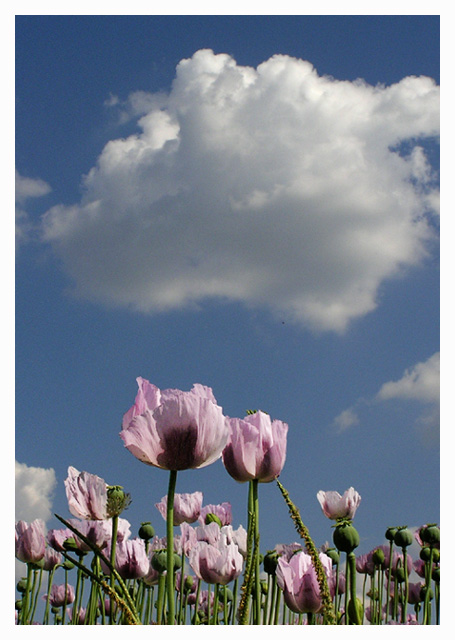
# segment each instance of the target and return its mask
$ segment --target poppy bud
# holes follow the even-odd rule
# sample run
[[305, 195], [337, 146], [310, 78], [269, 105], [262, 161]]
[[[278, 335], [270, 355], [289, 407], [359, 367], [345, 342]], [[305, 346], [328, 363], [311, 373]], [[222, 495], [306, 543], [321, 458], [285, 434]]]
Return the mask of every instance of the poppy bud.
[[206, 525], [211, 523], [212, 522], [216, 522], [219, 526], [221, 528], [223, 526], [221, 521], [219, 517], [216, 514], [212, 513], [208, 513], [205, 518], [205, 523]]
[[339, 551], [350, 553], [360, 544], [360, 537], [353, 525], [347, 522], [343, 522], [343, 523], [336, 525], [333, 535], [333, 540], [336, 547]]
[[438, 585], [440, 581], [440, 569], [439, 567], [435, 567], [432, 572], [432, 578]]
[[363, 619], [363, 614], [364, 614], [362, 602], [358, 597], [355, 601], [351, 599], [348, 604], [348, 608], [349, 620], [353, 622], [358, 619], [358, 623], [361, 624]]
[[432, 545], [436, 544], [440, 542], [440, 531], [439, 527], [435, 524], [430, 524], [421, 528], [419, 534], [422, 542]]
[[374, 565], [376, 566], [378, 565], [383, 566], [385, 562], [385, 558], [384, 551], [380, 548], [378, 548], [374, 550], [372, 557]]
[[340, 560], [339, 554], [337, 550], [333, 548], [330, 548], [325, 551], [325, 555], [326, 555], [331, 559], [332, 563], [332, 565], [338, 565], [339, 563], [339, 558]]
[[19, 593], [23, 593], [26, 591], [27, 585], [27, 580], [24, 578], [22, 578], [17, 584], [16, 588]]
[[394, 537], [394, 541], [397, 546], [404, 548], [412, 544], [414, 538], [412, 532], [406, 527], [399, 527], [396, 532]]
[[401, 583], [405, 581], [405, 571], [404, 567], [397, 567], [393, 573], [393, 577], [394, 579], [397, 583]]
[[278, 556], [277, 552], [273, 550], [274, 551], [269, 551], [265, 554], [263, 562], [264, 571], [269, 575], [274, 575], [275, 573], [278, 562]]
[[150, 522], [142, 522], [138, 532], [139, 537], [144, 540], [147, 541], [153, 538], [155, 534], [155, 531], [153, 527]]
[[75, 537], [70, 537], [63, 541], [63, 548], [68, 551], [78, 551], [78, 547], [74, 538]]
[[[426, 594], [427, 592], [427, 587], [423, 585], [420, 591], [420, 597], [421, 601], [425, 601]], [[429, 600], [432, 600], [434, 596], [433, 591], [430, 587], [429, 589]]]
[[23, 605], [22, 600], [17, 600], [15, 603], [15, 608], [18, 612], [19, 611], [21, 610]]

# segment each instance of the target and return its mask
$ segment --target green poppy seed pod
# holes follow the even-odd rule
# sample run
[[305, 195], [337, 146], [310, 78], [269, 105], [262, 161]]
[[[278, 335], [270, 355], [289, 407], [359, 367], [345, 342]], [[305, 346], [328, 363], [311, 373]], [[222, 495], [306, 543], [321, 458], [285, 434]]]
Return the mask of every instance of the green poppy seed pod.
[[220, 529], [222, 527], [222, 523], [220, 519], [216, 514], [212, 513], [208, 513], [205, 518], [205, 523], [206, 525], [212, 523], [210, 522], [215, 522], [219, 525]]
[[165, 549], [156, 551], [152, 557], [151, 562], [152, 567], [159, 573], [163, 573], [167, 568], [167, 553]]
[[139, 537], [144, 540], [147, 541], [151, 539], [155, 536], [155, 531], [153, 527], [150, 522], [142, 522], [138, 532]]
[[174, 553], [174, 571], [176, 571], [181, 568], [182, 564], [182, 562], [181, 555], [180, 555], [175, 552]]
[[439, 562], [440, 558], [440, 554], [439, 550], [435, 548], [431, 549], [431, 547], [422, 547], [419, 554], [420, 559], [425, 562], [429, 562], [430, 558], [431, 552], [432, 551], [433, 562]]
[[15, 603], [15, 608], [18, 612], [19, 611], [22, 609], [23, 604], [22, 600], [16, 600]]
[[397, 529], [394, 537], [394, 541], [397, 546], [404, 548], [412, 544], [414, 537], [411, 531], [406, 527], [401, 527]]
[[375, 566], [383, 566], [385, 562], [385, 556], [384, 551], [380, 548], [378, 548], [374, 550], [372, 558]]
[[24, 578], [22, 578], [17, 584], [16, 588], [19, 593], [23, 593], [26, 591], [27, 585], [27, 580]]
[[278, 555], [276, 551], [268, 551], [264, 557], [263, 563], [264, 571], [269, 575], [275, 575], [276, 568], [278, 564]]
[[440, 542], [440, 530], [438, 526], [434, 524], [430, 524], [425, 527], [421, 528], [419, 534], [422, 542], [432, 545], [436, 544]]
[[386, 530], [385, 535], [386, 539], [393, 542], [395, 534], [397, 530], [397, 528], [395, 527], [390, 527]]
[[117, 485], [107, 487], [107, 512], [110, 517], [117, 516], [121, 514], [123, 510], [127, 508], [131, 502], [131, 498], [129, 494], [124, 491], [122, 486]]
[[66, 559], [63, 563], [62, 566], [65, 570], [69, 570], [73, 569], [75, 565], [70, 560]]
[[268, 584], [266, 580], [260, 580], [260, 584], [261, 592], [263, 595], [267, 595], [268, 591]]
[[439, 567], [435, 567], [432, 572], [432, 578], [438, 585], [440, 582], [440, 569]]
[[352, 524], [344, 522], [335, 526], [333, 537], [333, 541], [337, 549], [342, 552], [350, 553], [359, 545], [360, 541], [359, 534]]
[[334, 548], [330, 548], [325, 551], [325, 553], [331, 560], [333, 565], [338, 565], [339, 563], [340, 555], [339, 557], [339, 552]]

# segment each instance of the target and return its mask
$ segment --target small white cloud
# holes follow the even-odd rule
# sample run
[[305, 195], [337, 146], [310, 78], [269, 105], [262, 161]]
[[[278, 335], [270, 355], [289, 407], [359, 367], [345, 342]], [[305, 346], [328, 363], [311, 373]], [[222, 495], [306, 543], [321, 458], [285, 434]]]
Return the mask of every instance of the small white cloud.
[[51, 191], [51, 187], [44, 181], [38, 178], [29, 178], [21, 176], [16, 169], [15, 178], [15, 200], [16, 204], [15, 215], [15, 232], [16, 248], [27, 240], [33, 227], [28, 214], [25, 208], [26, 201], [32, 198], [42, 197]]
[[440, 391], [440, 355], [438, 351], [426, 361], [419, 363], [404, 372], [404, 375], [398, 381], [390, 381], [383, 384], [377, 395], [378, 400], [401, 399], [411, 399], [425, 403], [438, 403]]
[[351, 407], [341, 412], [334, 420], [334, 425], [338, 427], [339, 432], [344, 431], [349, 428], [357, 425], [360, 421], [358, 415]]
[[[384, 281], [421, 262], [428, 253], [429, 242], [436, 238], [427, 217], [438, 193], [430, 188], [431, 178], [424, 150], [415, 141], [439, 135], [439, 87], [428, 77], [408, 77], [391, 86], [374, 86], [320, 76], [309, 62], [277, 54], [255, 68], [238, 65], [231, 56], [203, 49], [178, 64], [174, 81], [168, 93], [135, 92], [122, 104], [111, 98], [112, 107], [121, 111], [122, 120], [137, 119], [138, 133], [108, 142], [85, 179], [82, 202], [71, 206], [58, 205], [45, 213], [42, 235], [59, 254], [74, 283], [75, 295], [148, 314], [197, 305], [213, 297], [269, 310], [316, 331], [344, 331], [352, 321], [376, 309], [378, 292]], [[404, 140], [416, 148], [403, 157], [396, 150]]]
[[54, 468], [46, 469], [38, 467], [30, 467], [23, 463], [15, 461], [15, 519], [29, 522], [38, 518], [46, 521], [52, 516], [52, 501], [57, 482]]

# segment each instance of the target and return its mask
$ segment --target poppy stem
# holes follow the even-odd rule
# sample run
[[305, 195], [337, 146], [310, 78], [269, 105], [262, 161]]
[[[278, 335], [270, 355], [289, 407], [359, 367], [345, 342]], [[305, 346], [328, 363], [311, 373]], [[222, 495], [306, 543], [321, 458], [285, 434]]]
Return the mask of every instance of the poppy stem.
[[175, 625], [174, 587], [174, 565], [173, 530], [174, 500], [177, 476], [177, 470], [170, 470], [169, 484], [167, 498], [167, 516], [166, 520], [167, 542], [167, 574], [166, 578], [168, 602], [168, 609], [167, 624], [171, 625]]

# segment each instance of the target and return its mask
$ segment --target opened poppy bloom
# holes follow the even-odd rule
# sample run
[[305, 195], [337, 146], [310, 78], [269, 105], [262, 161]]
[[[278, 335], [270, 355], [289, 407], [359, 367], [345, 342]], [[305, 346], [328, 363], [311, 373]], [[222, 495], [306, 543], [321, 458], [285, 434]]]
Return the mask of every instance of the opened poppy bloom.
[[64, 483], [70, 512], [76, 517], [86, 520], [104, 520], [109, 518], [107, 507], [107, 485], [103, 479], [93, 474], [84, 471], [80, 472], [71, 465], [68, 469], [68, 476]]
[[238, 482], [246, 482], [252, 480], [257, 480], [263, 483], [272, 482], [281, 472], [285, 462], [288, 425], [278, 420], [272, 421], [269, 415], [260, 411], [247, 415], [244, 419], [232, 418], [228, 419], [230, 431], [228, 441], [223, 453], [223, 463], [229, 474]]
[[221, 532], [219, 540], [214, 544], [199, 540], [191, 550], [189, 556], [189, 561], [190, 565], [196, 574], [198, 578], [210, 584], [219, 584], [226, 585], [241, 574], [243, 569], [243, 558], [237, 546], [233, 541], [229, 542], [228, 537], [225, 533]]
[[336, 491], [319, 491], [317, 494], [317, 498], [326, 517], [330, 519], [335, 520], [344, 518], [352, 520], [361, 501], [361, 497], [357, 491], [351, 486], [342, 496]]
[[164, 469], [177, 471], [204, 467], [214, 462], [220, 457], [228, 436], [228, 427], [220, 406], [218, 406], [210, 388], [196, 383], [189, 393], [174, 389], [161, 390], [140, 376], [137, 380], [139, 388], [134, 404], [124, 416], [120, 435], [127, 449], [137, 458], [146, 464]]
[[[310, 555], [303, 551], [298, 551], [287, 560], [283, 557], [279, 557], [276, 572], [277, 585], [282, 589], [285, 601], [288, 607], [295, 613], [316, 613], [322, 608], [322, 601], [320, 593], [320, 588], [315, 570]], [[322, 552], [319, 556], [328, 580], [331, 581], [332, 569], [332, 561]]]
[[[174, 497], [174, 507], [173, 522], [174, 526], [179, 526], [184, 522], [191, 523], [195, 522], [200, 516], [203, 497], [202, 492], [195, 492], [193, 493], [183, 493], [185, 494], [176, 493]], [[159, 503], [154, 504], [164, 519], [166, 520], [167, 508], [167, 496], [164, 496]]]
[[40, 561], [45, 555], [45, 525], [43, 519], [37, 519], [30, 523], [20, 520], [15, 523], [15, 556], [24, 563], [35, 563]]

